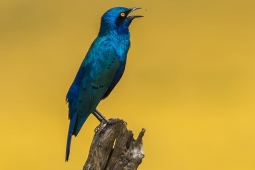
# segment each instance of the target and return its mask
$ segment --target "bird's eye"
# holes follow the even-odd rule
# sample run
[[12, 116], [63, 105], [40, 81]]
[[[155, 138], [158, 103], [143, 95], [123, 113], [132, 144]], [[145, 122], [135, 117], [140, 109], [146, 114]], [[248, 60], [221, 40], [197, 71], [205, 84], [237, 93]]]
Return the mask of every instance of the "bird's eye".
[[125, 17], [127, 15], [123, 12], [121, 13], [120, 14], [121, 17]]

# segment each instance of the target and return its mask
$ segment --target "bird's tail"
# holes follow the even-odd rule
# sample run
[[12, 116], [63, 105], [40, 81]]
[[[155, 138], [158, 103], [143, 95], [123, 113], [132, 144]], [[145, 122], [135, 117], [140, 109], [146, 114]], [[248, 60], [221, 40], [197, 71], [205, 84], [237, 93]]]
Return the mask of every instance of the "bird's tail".
[[66, 150], [66, 154], [65, 161], [68, 161], [70, 152], [71, 141], [74, 130], [75, 124], [76, 124], [77, 114], [75, 114], [77, 113], [73, 114], [70, 120], [69, 128], [68, 132], [67, 141]]

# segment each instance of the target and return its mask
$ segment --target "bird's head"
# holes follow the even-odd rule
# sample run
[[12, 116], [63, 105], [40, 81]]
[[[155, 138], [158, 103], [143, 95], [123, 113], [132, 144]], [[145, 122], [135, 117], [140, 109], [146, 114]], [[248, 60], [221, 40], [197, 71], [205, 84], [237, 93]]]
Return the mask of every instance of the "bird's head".
[[108, 31], [116, 30], [121, 33], [129, 32], [128, 29], [128, 28], [131, 23], [134, 18], [144, 17], [140, 15], [136, 15], [130, 16], [129, 14], [134, 11], [138, 9], [142, 9], [139, 7], [130, 8], [120, 7], [114, 7], [116, 8], [112, 8], [105, 12], [101, 19], [100, 33], [108, 33]]

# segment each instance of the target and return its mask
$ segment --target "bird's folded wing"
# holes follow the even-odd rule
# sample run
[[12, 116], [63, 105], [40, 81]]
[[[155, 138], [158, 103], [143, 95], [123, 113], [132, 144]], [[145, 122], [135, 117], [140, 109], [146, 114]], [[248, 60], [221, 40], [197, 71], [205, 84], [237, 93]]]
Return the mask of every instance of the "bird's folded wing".
[[111, 44], [111, 43], [107, 41], [101, 42], [96, 51], [92, 51], [88, 53], [84, 62], [84, 71], [85, 73], [79, 88], [78, 98], [76, 107], [78, 115], [84, 117], [93, 112], [104, 95], [113, 79], [116, 72], [118, 70], [119, 64], [118, 56], [115, 49]]

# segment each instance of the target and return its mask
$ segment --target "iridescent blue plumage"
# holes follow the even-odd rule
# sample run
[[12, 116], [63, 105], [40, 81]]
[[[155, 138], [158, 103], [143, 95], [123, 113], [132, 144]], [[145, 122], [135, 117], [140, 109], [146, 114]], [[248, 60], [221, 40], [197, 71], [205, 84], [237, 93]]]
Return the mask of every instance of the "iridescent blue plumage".
[[66, 99], [68, 103], [69, 111], [69, 117], [70, 121], [67, 141], [66, 154], [66, 161], [68, 161], [70, 151], [71, 139], [72, 135], [76, 136], [79, 132], [82, 126], [90, 114], [90, 113], [94, 112], [97, 106], [102, 99], [108, 96], [119, 81], [123, 74], [125, 69], [126, 59], [130, 44], [129, 26], [133, 19], [140, 16], [128, 16], [129, 13], [140, 8], [131, 8], [117, 7], [109, 10], [102, 16], [100, 30], [98, 35], [89, 49], [67, 94]]

